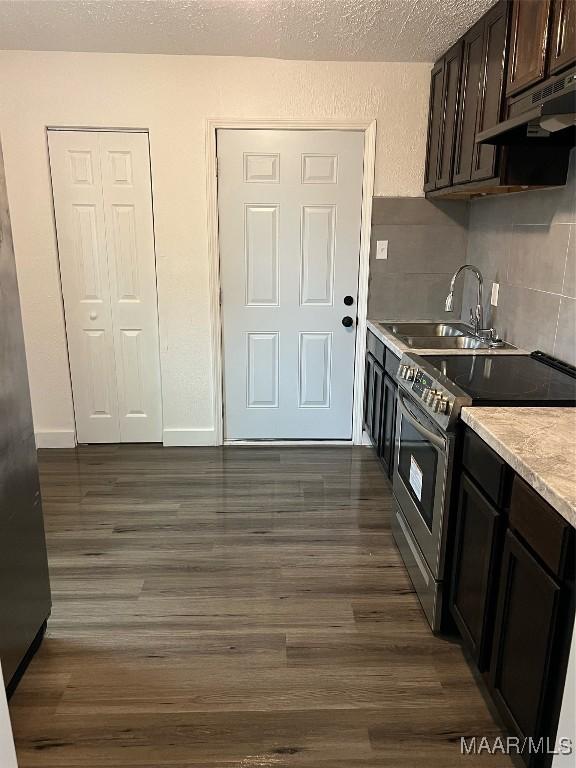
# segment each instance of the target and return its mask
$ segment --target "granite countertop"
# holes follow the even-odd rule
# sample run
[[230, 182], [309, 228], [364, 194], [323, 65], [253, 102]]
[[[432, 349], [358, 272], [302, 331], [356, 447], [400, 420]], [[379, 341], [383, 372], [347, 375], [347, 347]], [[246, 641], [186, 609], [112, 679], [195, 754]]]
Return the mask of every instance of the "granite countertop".
[[576, 527], [576, 408], [546, 407], [464, 407], [461, 412], [461, 418], [469, 426], [572, 525]]
[[[527, 354], [525, 350], [520, 349], [500, 348], [470, 349], [456, 349], [418, 348], [410, 347], [402, 342], [394, 335], [383, 327], [383, 324], [391, 324], [396, 321], [390, 320], [373, 320], [367, 319], [367, 327], [392, 353], [401, 358], [404, 353], [408, 352], [421, 355], [423, 354], [432, 355], [451, 355], [456, 354], [463, 355], [523, 354]], [[430, 322], [445, 322], [433, 320]]]

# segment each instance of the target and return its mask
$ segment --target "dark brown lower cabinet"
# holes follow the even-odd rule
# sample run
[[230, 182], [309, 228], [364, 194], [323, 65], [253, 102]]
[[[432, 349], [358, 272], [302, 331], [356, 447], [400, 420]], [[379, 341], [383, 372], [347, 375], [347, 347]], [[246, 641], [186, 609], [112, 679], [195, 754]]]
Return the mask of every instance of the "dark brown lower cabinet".
[[502, 515], [476, 487], [467, 474], [463, 472], [460, 486], [454, 548], [451, 605], [452, 616], [480, 671], [486, 670], [493, 625], [494, 602], [492, 598], [498, 572], [502, 533]]
[[400, 361], [372, 332], [367, 331], [367, 348], [365, 365], [364, 404], [364, 429], [376, 450], [378, 456], [388, 477], [392, 477], [394, 454], [397, 385], [395, 379]]
[[375, 448], [379, 449], [381, 430], [384, 369], [372, 355], [367, 354], [366, 358], [365, 369], [364, 410], [364, 428]]
[[[510, 725], [520, 738], [529, 737], [537, 738], [549, 736], [551, 711], [554, 707], [554, 688], [560, 683], [554, 672], [559, 653], [561, 593], [561, 586], [546, 571], [510, 529], [506, 534], [497, 607], [496, 627], [489, 678], [489, 684], [496, 703]], [[528, 765], [543, 765], [542, 756], [533, 755], [528, 760]]]
[[365, 360], [364, 396], [364, 408], [363, 423], [364, 429], [368, 436], [372, 439], [373, 417], [373, 386], [374, 382], [373, 377], [374, 360], [372, 356], [367, 353]]
[[382, 425], [379, 454], [387, 474], [390, 478], [392, 476], [394, 457], [395, 426], [396, 416], [396, 402], [397, 386], [391, 377], [385, 374], [383, 381], [383, 392]]
[[574, 618], [575, 568], [575, 531], [563, 517], [520, 477], [472, 430], [465, 428], [461, 444], [461, 474], [456, 502], [449, 601], [450, 611], [465, 647], [481, 672], [490, 695], [511, 733], [522, 741], [530, 738], [540, 749], [525, 750], [521, 757], [530, 768], [549, 768], [553, 759], [547, 748], [554, 746], [567, 667]]
[[382, 421], [384, 390], [384, 380], [385, 376], [383, 367], [379, 363], [375, 362], [373, 370], [373, 411], [372, 424], [373, 422], [372, 437], [373, 442], [379, 453], [382, 431]]

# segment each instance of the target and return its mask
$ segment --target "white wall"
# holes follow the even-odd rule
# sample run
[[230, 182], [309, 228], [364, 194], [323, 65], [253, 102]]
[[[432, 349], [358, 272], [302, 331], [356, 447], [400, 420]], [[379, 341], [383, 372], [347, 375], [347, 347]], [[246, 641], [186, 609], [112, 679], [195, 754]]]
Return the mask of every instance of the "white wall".
[[17, 768], [17, 764], [14, 743], [12, 733], [10, 720], [6, 698], [1, 666], [0, 667], [0, 765], [3, 768]]
[[74, 426], [51, 203], [50, 182], [45, 133], [46, 126], [134, 127], [149, 129], [150, 136], [156, 235], [162, 368], [165, 428], [179, 430], [171, 441], [210, 443], [214, 437], [211, 372], [206, 211], [205, 118], [378, 119], [375, 196], [421, 196], [422, 187], [430, 64], [302, 62], [242, 58], [24, 52], [0, 52], [0, 121], [22, 306], [35, 426], [39, 445], [69, 444]]

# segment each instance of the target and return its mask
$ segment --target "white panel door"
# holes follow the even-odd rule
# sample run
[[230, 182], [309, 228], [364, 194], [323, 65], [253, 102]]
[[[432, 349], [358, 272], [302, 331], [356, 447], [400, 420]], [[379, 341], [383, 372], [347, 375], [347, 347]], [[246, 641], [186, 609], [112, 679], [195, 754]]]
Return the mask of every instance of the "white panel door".
[[161, 400], [156, 279], [148, 136], [142, 133], [75, 131], [49, 131], [49, 148], [61, 275], [78, 441], [82, 443], [115, 442], [156, 442], [162, 439]]
[[[223, 322], [225, 438], [233, 439], [351, 439], [352, 414], [363, 167], [364, 136], [362, 132], [289, 130], [219, 130], [217, 136], [219, 226]], [[348, 315], [354, 324], [347, 328], [341, 321]], [[344, 304], [345, 297], [352, 297], [353, 305]]]

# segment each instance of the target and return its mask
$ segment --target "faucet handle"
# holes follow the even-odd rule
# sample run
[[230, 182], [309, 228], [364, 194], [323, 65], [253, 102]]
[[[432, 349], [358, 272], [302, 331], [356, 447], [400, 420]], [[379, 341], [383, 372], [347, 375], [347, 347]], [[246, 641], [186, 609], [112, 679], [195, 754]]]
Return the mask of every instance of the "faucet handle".
[[479, 329], [478, 336], [486, 342], [490, 342], [495, 337], [494, 328], [485, 328], [483, 329]]

